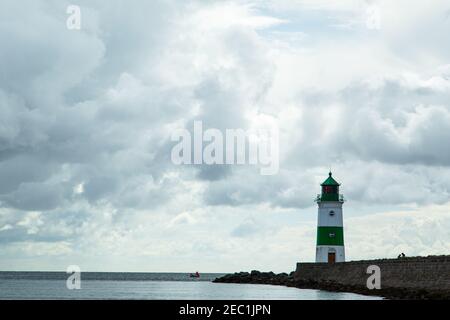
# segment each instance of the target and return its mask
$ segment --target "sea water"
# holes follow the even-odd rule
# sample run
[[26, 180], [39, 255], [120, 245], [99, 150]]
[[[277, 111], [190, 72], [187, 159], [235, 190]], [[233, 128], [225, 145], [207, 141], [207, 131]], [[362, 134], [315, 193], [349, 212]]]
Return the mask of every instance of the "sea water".
[[185, 273], [107, 273], [85, 272], [81, 274], [81, 290], [67, 290], [66, 281], [69, 275], [62, 272], [0, 272], [0, 299], [62, 299], [66, 300], [77, 299], [102, 300], [107, 299], [181, 300], [283, 300], [341, 300], [382, 299], [380, 298], [348, 293], [339, 293], [315, 290], [292, 288], [281, 286], [246, 284], [235, 284], [213, 283], [212, 280], [224, 274], [202, 274], [199, 280], [191, 278]]

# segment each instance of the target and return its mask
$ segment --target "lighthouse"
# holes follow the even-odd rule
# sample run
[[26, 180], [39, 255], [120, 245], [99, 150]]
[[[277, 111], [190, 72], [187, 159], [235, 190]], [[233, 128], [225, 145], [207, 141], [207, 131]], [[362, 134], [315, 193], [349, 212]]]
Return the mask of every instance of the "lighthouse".
[[321, 193], [317, 196], [316, 201], [318, 205], [318, 221], [317, 234], [316, 257], [316, 263], [326, 263], [345, 262], [344, 234], [343, 233], [343, 212], [342, 208], [344, 201], [343, 196], [339, 194], [339, 188], [340, 184], [332, 177], [331, 171], [328, 178], [321, 184]]

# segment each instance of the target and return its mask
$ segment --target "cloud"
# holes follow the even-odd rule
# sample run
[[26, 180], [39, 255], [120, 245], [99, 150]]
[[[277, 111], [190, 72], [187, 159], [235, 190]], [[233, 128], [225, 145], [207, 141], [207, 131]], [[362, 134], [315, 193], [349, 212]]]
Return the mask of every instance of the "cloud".
[[360, 218], [347, 219], [346, 226], [346, 240], [348, 244], [348, 252], [352, 257], [356, 251], [361, 258], [368, 259], [372, 257], [376, 257], [380, 258], [387, 257], [395, 258], [399, 253], [404, 252], [409, 256], [422, 255], [438, 255], [448, 253], [449, 245], [448, 233], [446, 232], [448, 217], [448, 206], [430, 206], [419, 209], [401, 212], [392, 212], [380, 213]]
[[[70, 32], [65, 26], [67, 1], [2, 1], [0, 15], [0, 172], [0, 269], [64, 268], [77, 262], [87, 269], [178, 271], [197, 270], [199, 260], [204, 270], [219, 271], [261, 268], [287, 271], [298, 260], [313, 260], [316, 212], [313, 200], [330, 167], [340, 182], [351, 214], [347, 220], [349, 258], [368, 258], [402, 250], [412, 254], [438, 253], [445, 249], [445, 212], [449, 196], [450, 154], [447, 145], [450, 129], [448, 46], [443, 41], [450, 27], [444, 13], [449, 9], [444, 0], [431, 7], [418, 2], [301, 1], [296, 3], [281, 1], [183, 2], [175, 1], [127, 2], [119, 0], [108, 1], [78, 1], [82, 11], [82, 30]], [[280, 170], [277, 176], [261, 176], [256, 166], [175, 166], [170, 159], [173, 130], [183, 128], [190, 130], [194, 121], [201, 120], [206, 128], [251, 130], [268, 123], [277, 125], [280, 132]], [[379, 5], [382, 21], [380, 30], [368, 30], [364, 21], [368, 4]], [[373, 224], [373, 236], [363, 234]], [[414, 213], [403, 211], [414, 207]]]

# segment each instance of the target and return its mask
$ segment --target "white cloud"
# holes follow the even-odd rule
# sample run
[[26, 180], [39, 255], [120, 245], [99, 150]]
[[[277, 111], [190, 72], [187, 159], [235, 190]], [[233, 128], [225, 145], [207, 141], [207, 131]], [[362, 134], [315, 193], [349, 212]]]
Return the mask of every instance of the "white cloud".
[[[433, 254], [447, 251], [446, 221], [449, 195], [450, 155], [447, 145], [450, 129], [448, 47], [444, 40], [450, 28], [445, 0], [433, 6], [416, 1], [298, 1], [179, 2], [175, 1], [116, 2], [80, 1], [83, 18], [80, 33], [65, 29], [65, 2], [28, 1], [26, 7], [13, 1], [2, 1], [0, 13], [0, 70], [0, 187], [0, 269], [64, 269], [70, 264], [81, 264], [83, 269], [179, 271], [193, 270], [232, 271], [254, 268], [288, 271], [298, 261], [313, 260], [316, 216], [313, 200], [330, 167], [342, 184], [350, 215], [345, 219], [348, 256], [355, 259], [399, 254]], [[280, 174], [263, 178], [253, 166], [233, 167], [175, 166], [170, 162], [171, 132], [176, 128], [189, 128], [196, 119], [213, 128], [254, 128], [268, 122], [280, 127]], [[367, 5], [379, 6], [382, 22], [379, 30], [368, 30], [364, 22]]]

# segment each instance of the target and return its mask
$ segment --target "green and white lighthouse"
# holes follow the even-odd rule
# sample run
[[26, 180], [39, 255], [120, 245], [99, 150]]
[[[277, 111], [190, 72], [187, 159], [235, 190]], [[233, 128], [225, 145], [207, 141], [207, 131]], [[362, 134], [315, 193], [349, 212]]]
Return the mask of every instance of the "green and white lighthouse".
[[326, 263], [345, 262], [344, 234], [343, 231], [343, 212], [342, 208], [344, 201], [343, 196], [339, 194], [339, 188], [340, 184], [332, 177], [331, 171], [328, 178], [321, 184], [321, 193], [317, 196], [316, 201], [318, 205], [318, 220], [317, 235], [316, 258], [316, 263]]

